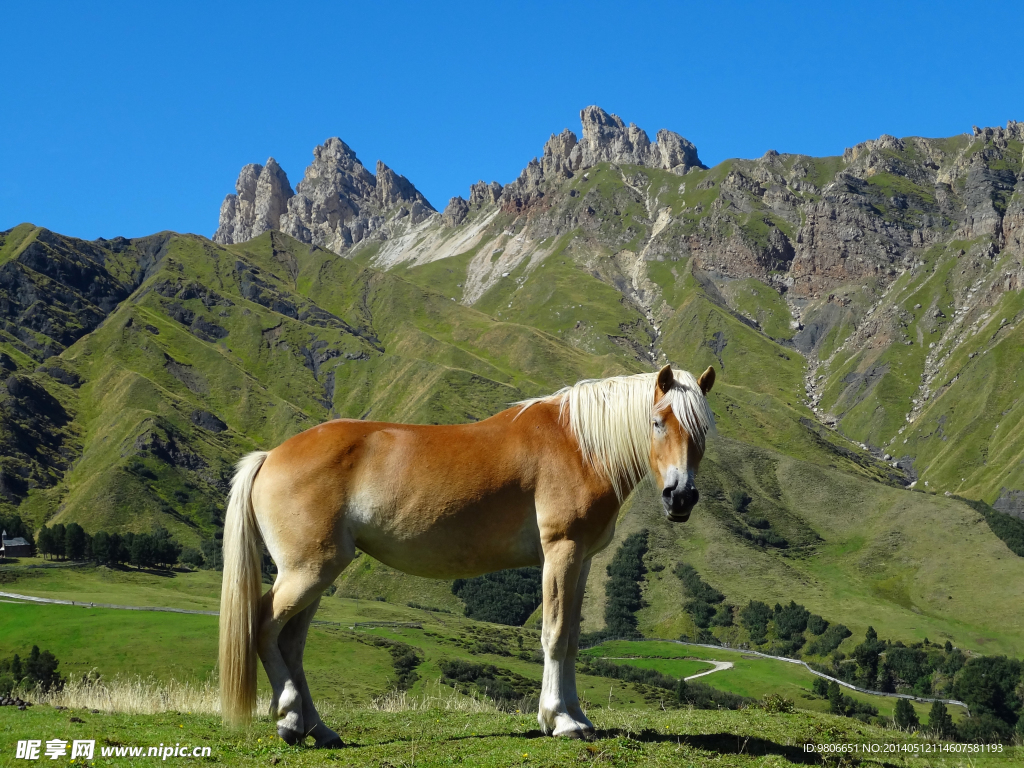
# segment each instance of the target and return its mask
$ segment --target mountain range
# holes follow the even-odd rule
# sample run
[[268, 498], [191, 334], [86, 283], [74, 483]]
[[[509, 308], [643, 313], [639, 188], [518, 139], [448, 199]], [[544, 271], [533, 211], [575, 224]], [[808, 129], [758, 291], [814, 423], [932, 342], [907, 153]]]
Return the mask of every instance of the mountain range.
[[[718, 369], [712, 402], [721, 435], [702, 468], [702, 505], [687, 526], [652, 530], [652, 564], [683, 555], [730, 597], [796, 598], [830, 616], [837, 601], [847, 606], [850, 627], [883, 613], [902, 631], [970, 635], [1001, 648], [1018, 648], [1019, 619], [1005, 619], [1024, 594], [1024, 562], [1006, 548], [967, 499], [1024, 520], [1024, 429], [1018, 377], [1024, 375], [1024, 125], [1014, 122], [942, 139], [882, 136], [825, 159], [777, 153], [705, 167], [691, 141], [664, 129], [655, 138], [596, 106], [581, 111], [582, 131], [554, 134], [518, 178], [506, 184], [481, 181], [437, 211], [408, 179], [378, 161], [372, 174], [340, 138], [326, 140], [294, 189], [276, 160], [245, 166], [222, 206], [214, 238], [166, 232], [143, 238], [81, 241], [25, 223], [0, 234], [0, 507], [34, 523], [79, 521], [88, 530], [147, 530], [160, 523], [186, 541], [217, 537], [231, 464], [244, 451], [272, 445], [322, 420], [338, 416], [437, 423], [482, 419], [520, 398], [543, 394], [582, 378], [644, 371], [668, 361], [691, 370]], [[444, 585], [418, 586], [376, 564], [357, 562], [343, 578], [347, 594], [371, 596], [416, 592], [442, 606], [455, 600]], [[677, 633], [685, 623], [668, 583], [652, 576], [645, 628]], [[657, 521], [641, 492], [621, 522], [625, 532]], [[600, 625], [600, 591], [592, 588], [587, 621]]]

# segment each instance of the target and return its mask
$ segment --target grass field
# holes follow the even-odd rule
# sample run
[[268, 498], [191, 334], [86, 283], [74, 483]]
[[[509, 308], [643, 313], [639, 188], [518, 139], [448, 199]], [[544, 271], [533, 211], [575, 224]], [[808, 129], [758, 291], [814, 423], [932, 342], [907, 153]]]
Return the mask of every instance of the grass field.
[[[401, 642], [418, 649], [423, 657], [411, 694], [422, 694], [441, 677], [439, 661], [455, 658], [496, 665], [539, 683], [542, 667], [531, 656], [539, 647], [539, 635], [535, 631], [476, 622], [455, 614], [438, 613], [391, 603], [332, 597], [323, 599], [307, 643], [306, 664], [316, 698], [339, 705], [367, 702], [390, 689], [393, 672], [388, 652], [365, 642], [373, 635]], [[80, 676], [94, 670], [107, 677], [138, 675], [160, 679], [205, 680], [215, 671], [217, 618], [210, 616], [0, 601], [0, 657], [25, 653], [36, 643], [58, 655], [64, 674]], [[810, 693], [814, 676], [800, 666], [727, 650], [658, 642], [611, 642], [581, 653], [618, 660], [614, 663], [653, 668], [673, 677], [689, 676], [712, 668], [702, 660], [731, 661], [735, 667], [700, 678], [702, 683], [754, 699], [773, 692], [794, 700], [799, 708], [827, 712], [828, 702]], [[114, 573], [118, 587], [104, 602], [204, 609], [217, 608], [202, 593], [211, 589], [211, 571], [179, 574], [179, 589], [161, 594], [150, 573]], [[580, 694], [595, 707], [644, 706], [644, 697], [631, 685], [590, 675], [579, 675]], [[54, 590], [32, 589], [31, 594], [86, 602], [96, 597], [108, 569], [80, 569], [81, 589], [56, 590], [48, 578], [40, 577], [40, 583]], [[852, 697], [874, 704], [882, 716], [891, 716], [895, 700], [847, 691]], [[357, 624], [373, 622], [421, 623], [421, 627], [361, 627]], [[927, 713], [925, 705], [916, 705], [923, 719]]]
[[[703, 677], [699, 681], [719, 689], [755, 699], [774, 693], [793, 700], [798, 708], [823, 713], [828, 712], [830, 702], [811, 693], [815, 676], [800, 665], [768, 659], [736, 651], [653, 641], [645, 642], [613, 641], [587, 650], [582, 653], [592, 656], [622, 658], [617, 663], [655, 669], [669, 675], [674, 675], [677, 664], [689, 662], [679, 660], [693, 658], [732, 662], [734, 667]], [[864, 694], [844, 688], [843, 693], [855, 699], [875, 706], [882, 717], [892, 717], [896, 699]], [[921, 722], [926, 722], [930, 705], [912, 701]], [[963, 716], [963, 709], [956, 707], [949, 707], [951, 715], [958, 720]], [[635, 660], [624, 660], [630, 656]]]
[[171, 745], [211, 747], [210, 758], [172, 758], [174, 765], [214, 764], [248, 766], [306, 766], [319, 765], [399, 767], [468, 765], [485, 767], [590, 765], [629, 766], [778, 766], [821, 763], [817, 757], [804, 751], [804, 743], [879, 743], [897, 751], [862, 760], [861, 765], [906, 766], [1008, 766], [1021, 763], [1022, 747], [1002, 747], [1002, 753], [991, 757], [940, 757], [926, 760], [903, 757], [905, 749], [924, 749], [926, 743], [902, 733], [871, 727], [848, 719], [810, 713], [772, 714], [753, 708], [737, 712], [689, 710], [607, 710], [591, 714], [599, 733], [592, 743], [541, 737], [532, 714], [453, 714], [442, 710], [387, 713], [357, 707], [328, 711], [326, 721], [341, 734], [347, 746], [331, 752], [288, 746], [278, 739], [268, 719], [257, 720], [249, 730], [225, 731], [217, 718], [177, 712], [146, 716], [93, 714], [86, 711], [57, 711], [45, 705], [21, 712], [13, 708], [0, 708], [0, 765], [19, 764], [13, 757], [18, 739], [95, 739], [95, 758], [89, 765], [138, 766], [154, 764], [155, 758], [103, 758], [102, 748]]
[[[183, 712], [143, 715], [56, 711], [42, 704], [25, 712], [0, 707], [0, 765], [8, 764], [16, 740], [30, 738], [96, 738], [99, 745], [195, 744], [212, 747], [214, 763], [233, 765], [263, 765], [276, 757], [286, 765], [337, 763], [343, 765], [561, 765], [574, 759], [612, 765], [785, 765], [815, 758], [802, 752], [802, 742], [872, 739], [905, 742], [907, 735], [824, 714], [829, 703], [811, 693], [812, 675], [800, 666], [726, 650], [659, 642], [611, 642], [583, 652], [679, 677], [709, 668], [709, 660], [733, 662], [733, 668], [702, 677], [700, 682], [756, 700], [772, 692], [794, 701], [797, 713], [770, 715], [756, 708], [736, 711], [671, 710], [672, 693], [653, 703], [648, 689], [601, 677], [579, 675], [580, 699], [600, 731], [598, 740], [585, 744], [539, 738], [534, 715], [432, 710], [378, 711], [373, 703], [393, 688], [395, 675], [388, 649], [372, 645], [375, 636], [413, 646], [422, 659], [408, 696], [415, 702], [447, 690], [449, 698], [465, 698], [441, 683], [441, 661], [451, 658], [492, 665], [539, 684], [542, 668], [535, 660], [540, 638], [536, 631], [476, 622], [462, 616], [373, 600], [324, 597], [307, 643], [305, 666], [312, 690], [328, 721], [351, 746], [328, 754], [287, 746], [274, 738], [271, 722], [261, 718], [247, 731], [225, 731], [214, 716]], [[26, 653], [33, 643], [53, 651], [61, 661], [60, 670], [71, 680], [95, 671], [108, 680], [136, 676], [155, 680], [204, 681], [214, 679], [218, 620], [214, 616], [29, 603], [5, 599], [0, 604], [0, 657]], [[182, 572], [171, 575], [101, 568], [5, 570], [4, 591], [75, 600], [215, 610], [220, 575], [213, 572]], [[876, 706], [883, 717], [891, 716], [894, 700], [845, 691], [848, 695]], [[153, 758], [99, 758], [94, 765], [144, 765]], [[374, 622], [401, 622], [419, 626], [364, 626]], [[261, 671], [260, 693], [269, 693]], [[928, 708], [915, 705], [923, 722]], [[936, 765], [967, 765], [954, 759]], [[883, 763], [901, 766], [901, 757]]]

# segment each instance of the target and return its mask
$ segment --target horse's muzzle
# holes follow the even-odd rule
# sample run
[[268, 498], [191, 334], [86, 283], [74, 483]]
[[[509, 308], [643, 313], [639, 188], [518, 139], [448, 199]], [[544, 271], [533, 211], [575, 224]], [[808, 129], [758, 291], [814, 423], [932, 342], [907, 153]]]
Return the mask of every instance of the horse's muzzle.
[[686, 522], [693, 508], [699, 500], [699, 492], [690, 481], [683, 485], [677, 485], [663, 488], [662, 499], [665, 516], [671, 522]]

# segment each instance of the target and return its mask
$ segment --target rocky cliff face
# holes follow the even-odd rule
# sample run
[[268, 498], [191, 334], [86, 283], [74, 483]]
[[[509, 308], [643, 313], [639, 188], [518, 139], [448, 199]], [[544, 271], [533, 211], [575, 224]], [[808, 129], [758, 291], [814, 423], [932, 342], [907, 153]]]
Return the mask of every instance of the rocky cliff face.
[[269, 230], [278, 229], [300, 240], [340, 253], [368, 238], [382, 239], [421, 222], [434, 213], [433, 207], [409, 181], [378, 160], [375, 175], [365, 168], [352, 149], [338, 138], [331, 138], [314, 150], [314, 160], [293, 193], [284, 172], [271, 157], [265, 167], [254, 164], [244, 166], [236, 184], [237, 195], [228, 195], [222, 206], [219, 227], [213, 239], [220, 243], [239, 243], [253, 238]]
[[294, 195], [286, 174], [271, 156], [264, 167], [258, 164], [245, 165], [236, 182], [236, 194], [229, 194], [222, 203], [219, 226], [213, 238], [216, 243], [227, 244], [244, 242], [272, 229], [280, 229], [281, 216], [285, 213], [289, 199]]
[[545, 145], [541, 158], [532, 160], [517, 180], [505, 187], [501, 195], [501, 206], [509, 212], [520, 212], [544, 196], [543, 186], [572, 178], [575, 174], [602, 163], [629, 164], [669, 171], [682, 176], [692, 168], [704, 168], [692, 143], [674, 132], [661, 129], [657, 135], [657, 141], [652, 143], [644, 131], [632, 123], [627, 126], [619, 117], [596, 106], [590, 106], [580, 111], [583, 139], [579, 141], [576, 134], [567, 129], [557, 135], [552, 135]]

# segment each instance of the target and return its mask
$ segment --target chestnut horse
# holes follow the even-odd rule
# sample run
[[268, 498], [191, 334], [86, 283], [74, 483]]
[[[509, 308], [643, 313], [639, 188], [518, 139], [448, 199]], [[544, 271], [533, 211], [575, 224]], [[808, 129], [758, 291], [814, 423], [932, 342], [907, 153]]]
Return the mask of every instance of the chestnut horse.
[[[223, 718], [231, 724], [249, 721], [256, 698], [256, 655], [261, 659], [273, 690], [271, 707], [280, 737], [291, 744], [313, 735], [317, 747], [341, 746], [339, 736], [322, 722], [313, 703], [301, 663], [307, 632], [322, 593], [352, 560], [357, 548], [391, 567], [421, 577], [449, 579], [542, 564], [544, 669], [538, 719], [546, 735], [588, 736], [594, 729], [580, 707], [574, 678], [582, 601], [591, 558], [611, 542], [621, 502], [649, 472], [660, 486], [665, 516], [672, 522], [686, 522], [699, 496], [693, 482], [714, 420], [705, 396], [715, 381], [713, 367], [698, 378], [666, 365], [660, 372], [580, 382], [547, 397], [524, 401], [479, 423], [453, 426], [420, 426], [341, 419], [323, 424], [291, 438], [272, 451], [251, 453], [240, 461], [232, 484], [224, 528], [224, 568], [220, 623], [220, 681]], [[261, 597], [261, 541], [280, 569], [272, 588]]]

